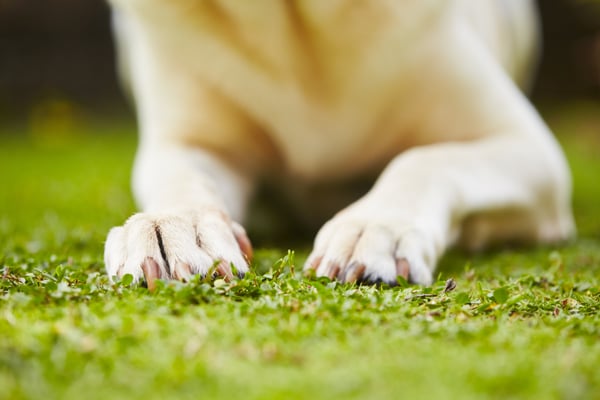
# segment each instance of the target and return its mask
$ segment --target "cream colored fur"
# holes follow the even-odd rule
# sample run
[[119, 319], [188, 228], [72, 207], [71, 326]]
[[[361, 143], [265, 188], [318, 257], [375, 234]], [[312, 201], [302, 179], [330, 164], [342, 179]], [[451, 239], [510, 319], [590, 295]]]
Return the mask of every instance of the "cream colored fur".
[[306, 268], [342, 281], [360, 280], [394, 282], [400, 274], [419, 284], [431, 284], [438, 257], [457, 241], [475, 249], [499, 239], [551, 242], [567, 238], [574, 230], [570, 208], [570, 177], [564, 158], [551, 133], [517, 86], [527, 84], [537, 48], [537, 21], [533, 4], [526, 0], [255, 0], [112, 0], [123, 75], [127, 80], [136, 103], [140, 129], [140, 142], [134, 172], [134, 192], [142, 211], [109, 233], [104, 256], [109, 276], [132, 274], [137, 279], [156, 277], [186, 279], [193, 273], [206, 274], [217, 261], [220, 273], [227, 276], [230, 263], [242, 274], [247, 270], [248, 241], [239, 222], [243, 222], [248, 200], [258, 181], [276, 172], [287, 177], [290, 185], [335, 182], [378, 170], [382, 172], [369, 193], [334, 216], [319, 232]]

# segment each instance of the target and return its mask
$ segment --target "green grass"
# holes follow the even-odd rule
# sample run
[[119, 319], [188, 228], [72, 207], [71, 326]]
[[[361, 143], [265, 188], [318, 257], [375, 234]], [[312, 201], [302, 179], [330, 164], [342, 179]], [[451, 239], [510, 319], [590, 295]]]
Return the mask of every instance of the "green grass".
[[[489, 398], [582, 399], [600, 398], [600, 219], [598, 174], [600, 170], [600, 118], [596, 105], [547, 110], [546, 116], [566, 149], [574, 174], [576, 215], [580, 232], [579, 239], [561, 248], [502, 249], [474, 256], [452, 251], [441, 263], [439, 281], [430, 288], [406, 286], [387, 288], [341, 285], [324, 280], [305, 280], [299, 273], [306, 252], [288, 253], [286, 249], [258, 249], [252, 275], [232, 284], [203, 282], [160, 284], [154, 293], [122, 283], [110, 284], [103, 272], [102, 247], [106, 232], [134, 210], [127, 185], [135, 143], [132, 129], [95, 124], [84, 125], [56, 139], [56, 127], [29, 132], [6, 128], [0, 142], [0, 399], [217, 398], [274, 399], [430, 398], [475, 399]], [[444, 292], [445, 280], [455, 280], [456, 290]]]

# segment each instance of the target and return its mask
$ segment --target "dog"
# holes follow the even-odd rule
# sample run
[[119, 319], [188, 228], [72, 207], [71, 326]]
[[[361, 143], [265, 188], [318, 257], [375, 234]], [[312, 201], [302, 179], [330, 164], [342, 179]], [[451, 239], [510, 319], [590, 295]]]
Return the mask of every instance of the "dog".
[[458, 244], [475, 250], [499, 241], [551, 243], [568, 239], [575, 231], [570, 202], [570, 172], [560, 147], [523, 92], [530, 83], [538, 54], [539, 28], [534, 2], [526, 0], [259, 0], [112, 0], [120, 72], [134, 99], [139, 122], [140, 138], [133, 173], [133, 192], [142, 211], [109, 232], [105, 246], [105, 264], [109, 277], [131, 274], [135, 281], [145, 280], [150, 286], [156, 278], [188, 281], [193, 274], [217, 274], [229, 280], [248, 271], [252, 247], [242, 224], [249, 200], [260, 181], [269, 180], [290, 189], [312, 188], [303, 205], [319, 209], [319, 194], [332, 193], [354, 178], [377, 176], [370, 190], [351, 204], [337, 204], [338, 210], [319, 230], [304, 269], [339, 281], [395, 284], [400, 276], [416, 284], [431, 285], [437, 261], [448, 247]]

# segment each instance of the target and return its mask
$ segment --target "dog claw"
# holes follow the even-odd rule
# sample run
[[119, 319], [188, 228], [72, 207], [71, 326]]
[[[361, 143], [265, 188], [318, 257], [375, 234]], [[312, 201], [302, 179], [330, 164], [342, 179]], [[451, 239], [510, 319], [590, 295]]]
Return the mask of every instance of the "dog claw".
[[335, 263], [333, 263], [328, 266], [328, 271], [327, 275], [331, 280], [335, 279], [338, 275], [341, 269], [339, 264]]
[[183, 281], [188, 281], [192, 274], [191, 268], [190, 265], [185, 263], [180, 262], [175, 265], [173, 273], [175, 279], [177, 279]]
[[396, 261], [396, 270], [397, 276], [401, 276], [405, 279], [408, 280], [410, 271], [410, 265], [407, 259], [406, 258], [402, 258]]
[[217, 266], [215, 271], [217, 275], [222, 277], [226, 282], [231, 282], [234, 278], [230, 265], [225, 261], [221, 260], [221, 261]]
[[146, 281], [147, 287], [150, 292], [154, 291], [156, 287], [155, 280], [161, 278], [160, 268], [157, 262], [151, 257], [147, 257], [142, 264], [141, 268], [143, 272]]
[[364, 264], [356, 263], [351, 263], [340, 278], [340, 281], [348, 283], [355, 283], [361, 280], [366, 269], [366, 267]]
[[322, 262], [323, 256], [318, 256], [320, 257], [317, 257], [309, 264], [308, 269], [310, 271], [316, 271]]
[[249, 265], [253, 257], [253, 248], [251, 242], [248, 237], [244, 228], [240, 225], [234, 222], [232, 225], [232, 230], [235, 238], [240, 249], [245, 257]]

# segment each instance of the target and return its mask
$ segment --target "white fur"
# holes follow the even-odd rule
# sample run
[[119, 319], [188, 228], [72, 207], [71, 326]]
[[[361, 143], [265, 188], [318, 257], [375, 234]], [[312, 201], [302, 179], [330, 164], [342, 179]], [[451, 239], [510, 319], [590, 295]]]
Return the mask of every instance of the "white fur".
[[[511, 78], [525, 86], [535, 50], [537, 27], [531, 2], [523, 0], [397, 0], [353, 2], [349, 0], [246, 1], [238, 0], [113, 0], [123, 69], [135, 99], [139, 116], [141, 140], [134, 175], [134, 190], [143, 212], [109, 233], [105, 256], [108, 275], [132, 274], [142, 279], [141, 263], [149, 256], [165, 269], [153, 230], [160, 227], [169, 264], [179, 261], [194, 264], [193, 272], [204, 274], [216, 259], [225, 259], [243, 271], [247, 268], [233, 234], [230, 219], [242, 221], [249, 196], [258, 179], [274, 173], [287, 176], [291, 185], [344, 179], [376, 169], [384, 170], [370, 193], [332, 218], [320, 231], [307, 265], [315, 267], [317, 274], [343, 277], [351, 265], [365, 265], [363, 280], [394, 282], [399, 261], [408, 261], [411, 281], [429, 285], [436, 263], [446, 248], [459, 240], [468, 246], [479, 247], [498, 239], [554, 241], [568, 237], [574, 230], [570, 208], [570, 179], [564, 157], [550, 132]], [[199, 234], [207, 240], [198, 245], [194, 238]]]

